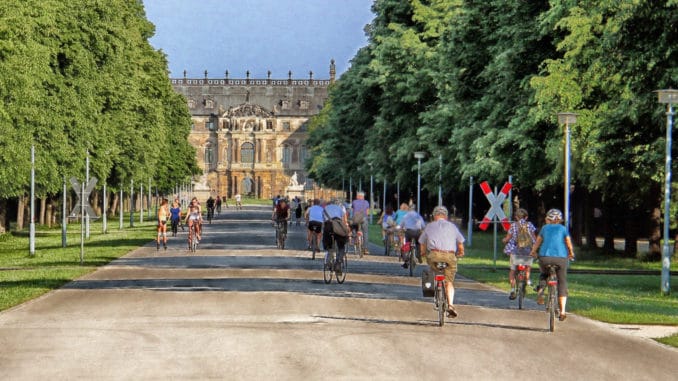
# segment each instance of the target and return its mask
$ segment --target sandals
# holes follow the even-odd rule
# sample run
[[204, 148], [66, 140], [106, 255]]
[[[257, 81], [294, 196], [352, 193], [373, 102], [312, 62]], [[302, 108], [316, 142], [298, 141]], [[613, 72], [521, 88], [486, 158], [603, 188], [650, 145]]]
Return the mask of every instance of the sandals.
[[566, 320], [567, 316], [566, 314], [561, 314], [559, 317], [559, 321], [563, 321]]
[[447, 312], [447, 317], [454, 318], [456, 318], [458, 315], [455, 309], [451, 306], [449, 306]]

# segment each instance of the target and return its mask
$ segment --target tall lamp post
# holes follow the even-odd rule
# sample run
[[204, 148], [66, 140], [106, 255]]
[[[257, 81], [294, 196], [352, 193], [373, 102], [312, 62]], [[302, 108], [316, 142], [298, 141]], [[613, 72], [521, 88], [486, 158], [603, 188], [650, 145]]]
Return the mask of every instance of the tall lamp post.
[[420, 214], [420, 200], [421, 180], [420, 172], [421, 166], [421, 159], [425, 157], [425, 152], [419, 151], [415, 152], [414, 153], [414, 157], [418, 160], [417, 179], [417, 213]]
[[571, 149], [570, 144], [570, 125], [576, 123], [577, 119], [577, 114], [566, 112], [557, 113], [559, 124], [565, 124], [565, 167], [564, 171], [565, 173], [564, 196], [564, 217], [565, 225], [569, 232], [570, 226], [570, 153]]
[[374, 213], [373, 205], [374, 201], [373, 196], [373, 164], [369, 162], [370, 172], [370, 199], [369, 210], [370, 214], [369, 219], [369, 224], [372, 225], [373, 223], [373, 211]]
[[665, 174], [665, 191], [664, 200], [665, 198], [663, 239], [662, 262], [661, 285], [661, 290], [663, 295], [670, 295], [670, 260], [671, 256], [669, 242], [669, 227], [671, 176], [671, 154], [673, 115], [674, 115], [673, 104], [678, 103], [678, 90], [669, 89], [667, 90], [660, 90], [656, 91], [658, 95], [658, 102], [662, 104], [667, 104], [667, 110], [666, 114], [667, 118], [666, 145]]

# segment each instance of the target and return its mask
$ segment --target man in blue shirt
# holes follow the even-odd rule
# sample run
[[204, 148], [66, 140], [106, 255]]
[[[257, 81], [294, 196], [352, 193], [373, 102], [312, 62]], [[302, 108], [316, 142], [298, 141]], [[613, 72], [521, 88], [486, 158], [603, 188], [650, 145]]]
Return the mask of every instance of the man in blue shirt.
[[311, 238], [313, 237], [313, 233], [317, 235], [317, 240], [318, 246], [321, 239], [322, 228], [323, 218], [323, 209], [318, 199], [313, 199], [313, 206], [307, 209], [305, 213], [305, 219], [307, 222], [307, 226], [308, 230], [307, 234], [308, 248], [311, 249]]
[[[418, 239], [425, 226], [424, 220], [419, 213], [416, 212], [416, 208], [412, 207], [403, 217], [400, 224], [405, 233], [405, 240], [415, 247], [415, 254], [419, 262], [422, 263], [421, 255], [419, 249]], [[404, 260], [402, 267], [408, 268], [408, 263]], [[405, 253], [401, 253], [401, 257], [407, 254]]]
[[[369, 202], [365, 200], [365, 192], [358, 192], [357, 197], [352, 203], [352, 211], [353, 213], [351, 223], [352, 225], [356, 225], [362, 231], [363, 237], [364, 242], [368, 242], [368, 220]], [[363, 250], [366, 255], [367, 253], [367, 248], [364, 244]]]
[[332, 242], [333, 238], [337, 245], [337, 255], [335, 265], [335, 271], [339, 274], [341, 273], [341, 269], [340, 265], [343, 260], [345, 253], [345, 247], [348, 237], [334, 234], [332, 226], [331, 220], [336, 219], [340, 219], [347, 229], [349, 229], [347, 215], [346, 211], [339, 200], [332, 200], [324, 209], [324, 219], [325, 221], [323, 231], [323, 245], [325, 250], [328, 251], [332, 248]]

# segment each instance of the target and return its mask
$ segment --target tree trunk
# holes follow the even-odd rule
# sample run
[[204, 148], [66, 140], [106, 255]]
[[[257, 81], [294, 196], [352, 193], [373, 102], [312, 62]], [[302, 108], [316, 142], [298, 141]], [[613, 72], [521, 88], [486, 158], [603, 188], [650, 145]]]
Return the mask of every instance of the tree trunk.
[[605, 202], [603, 206], [603, 213], [602, 217], [603, 225], [603, 233], [604, 239], [603, 250], [607, 253], [614, 253], [615, 250], [614, 245], [614, 232], [612, 224], [612, 212], [613, 208], [609, 207], [609, 203]]
[[0, 199], [0, 234], [3, 234], [9, 231], [9, 217], [7, 212], [8, 200], [4, 199]]
[[629, 214], [625, 220], [624, 237], [625, 238], [624, 255], [626, 257], [635, 257], [637, 253], [638, 245], [638, 239], [641, 227], [640, 224], [641, 218], [640, 214], [638, 210], [630, 210]]
[[24, 226], [25, 204], [25, 195], [24, 197], [23, 195], [18, 197], [17, 217], [16, 226], [16, 230], [19, 231], [23, 230]]
[[45, 219], [46, 217], [46, 213], [47, 197], [42, 197], [40, 200], [39, 225], [45, 225], [46, 223]]
[[[95, 190], [95, 191], [92, 192], [92, 197], [91, 204], [93, 207], [94, 213], [100, 216], [101, 216], [102, 209], [99, 202], [99, 192]], [[92, 219], [96, 216], [91, 216]]]
[[54, 206], [52, 198], [49, 198], [49, 201], [46, 206], [46, 223], [49, 229], [50, 227], [51, 229], [53, 220], [52, 219], [54, 212]]
[[117, 211], [118, 203], [118, 192], [112, 192], [112, 197], [110, 210], [109, 215], [111, 216], [115, 216]]

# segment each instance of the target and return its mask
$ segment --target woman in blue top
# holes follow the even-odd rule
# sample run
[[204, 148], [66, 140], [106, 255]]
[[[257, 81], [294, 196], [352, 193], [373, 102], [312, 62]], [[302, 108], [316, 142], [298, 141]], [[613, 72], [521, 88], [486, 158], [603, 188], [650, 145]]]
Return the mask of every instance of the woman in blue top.
[[537, 250], [539, 250], [539, 263], [541, 272], [539, 285], [537, 290], [538, 292], [537, 304], [544, 304], [543, 293], [548, 275], [546, 266], [551, 265], [557, 265], [558, 291], [558, 299], [560, 310], [560, 315], [559, 320], [563, 321], [566, 317], [565, 308], [568, 294], [567, 283], [567, 267], [568, 259], [574, 259], [574, 254], [570, 237], [567, 228], [561, 224], [562, 214], [558, 209], [552, 209], [547, 212], [546, 219], [546, 224], [541, 229], [530, 255], [537, 258]]

